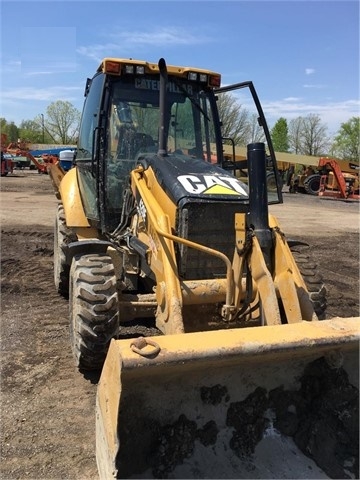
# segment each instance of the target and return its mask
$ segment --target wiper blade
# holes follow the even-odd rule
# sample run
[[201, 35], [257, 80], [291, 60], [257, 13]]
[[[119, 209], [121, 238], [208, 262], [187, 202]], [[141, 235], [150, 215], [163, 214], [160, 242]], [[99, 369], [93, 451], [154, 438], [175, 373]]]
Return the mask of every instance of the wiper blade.
[[207, 114], [203, 109], [199, 103], [190, 95], [189, 94], [182, 84], [179, 82], [177, 78], [174, 78], [173, 80], [174, 82], [184, 94], [199, 111], [201, 112], [208, 122], [210, 122], [210, 119]]

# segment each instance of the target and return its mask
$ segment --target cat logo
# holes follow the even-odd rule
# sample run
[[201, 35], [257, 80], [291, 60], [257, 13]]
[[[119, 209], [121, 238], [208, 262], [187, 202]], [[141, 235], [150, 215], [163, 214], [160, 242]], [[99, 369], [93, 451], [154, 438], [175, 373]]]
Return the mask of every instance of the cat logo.
[[182, 175], [177, 177], [178, 180], [187, 192], [193, 194], [225, 195], [238, 195], [248, 197], [248, 194], [241, 183], [234, 177], [213, 175]]
[[[160, 91], [160, 81], [155, 79], [135, 78], [135, 88], [140, 89], [153, 90]], [[186, 91], [189, 95], [193, 95], [193, 90], [192, 85], [182, 84], [181, 88], [172, 82], [168, 82], [166, 89], [171, 93], [175, 93], [180, 94]]]

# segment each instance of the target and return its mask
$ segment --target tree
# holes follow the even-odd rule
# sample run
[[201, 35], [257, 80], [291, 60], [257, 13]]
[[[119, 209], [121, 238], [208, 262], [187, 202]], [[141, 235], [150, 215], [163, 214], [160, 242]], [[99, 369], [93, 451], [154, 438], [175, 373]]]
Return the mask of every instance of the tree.
[[305, 117], [298, 117], [290, 121], [289, 126], [289, 145], [291, 150], [296, 154], [300, 154], [314, 156], [325, 154], [329, 148], [329, 139], [327, 136], [327, 126], [321, 122], [319, 115], [314, 114], [310, 114]]
[[258, 121], [258, 114], [248, 110], [240, 103], [237, 98], [229, 93], [222, 93], [218, 95], [218, 107], [220, 119], [222, 123], [222, 134], [224, 138], [232, 138], [236, 144], [234, 145], [245, 146], [250, 143], [259, 142], [264, 142], [264, 132]]
[[38, 122], [34, 120], [23, 120], [20, 125], [19, 132], [19, 137], [23, 140], [27, 142], [34, 143], [46, 143], [43, 140], [43, 134], [42, 129]]
[[19, 130], [15, 123], [13, 122], [8, 123], [5, 118], [1, 118], [0, 121], [0, 125], [1, 133], [6, 135], [7, 136], [7, 140], [9, 143], [12, 142], [17, 142], [17, 141], [19, 137]]
[[232, 138], [236, 145], [246, 145], [251, 134], [251, 130], [249, 116], [249, 112], [245, 109], [241, 105], [234, 96], [228, 93], [223, 93], [218, 96], [218, 107], [221, 123], [222, 121], [222, 135], [226, 138]]
[[316, 156], [326, 153], [329, 147], [329, 139], [327, 136], [327, 126], [321, 122], [320, 116], [315, 114], [309, 114], [308, 116], [303, 118], [302, 126], [301, 145], [301, 153], [305, 155]]
[[260, 126], [259, 121], [259, 117], [257, 113], [251, 113], [253, 114], [249, 115], [248, 121], [248, 125], [249, 135], [247, 139], [245, 144], [263, 142], [265, 142], [265, 136], [263, 128]]
[[274, 148], [275, 151], [282, 152], [289, 152], [289, 148], [288, 127], [286, 118], [281, 117], [275, 124], [271, 131], [271, 136]]
[[1, 132], [7, 135], [9, 142], [16, 142], [20, 139], [32, 143], [49, 143], [72, 144], [76, 143], [79, 131], [80, 118], [81, 114], [70, 102], [57, 101], [50, 104], [47, 108], [47, 118], [44, 118], [44, 115], [39, 115], [32, 120], [23, 120], [18, 128], [13, 122], [8, 123], [5, 118], [0, 118], [0, 124]]
[[301, 136], [303, 119], [302, 117], [298, 117], [296, 118], [291, 120], [289, 124], [288, 137], [289, 143], [289, 147], [293, 153], [298, 154], [302, 153], [301, 152]]
[[[80, 118], [81, 114], [70, 102], [65, 102], [60, 100], [50, 104], [47, 108], [47, 116], [44, 120], [44, 129], [46, 134], [52, 138], [55, 143], [70, 144], [76, 143], [79, 131]], [[41, 125], [42, 123], [42, 118], [38, 117], [35, 121]]]
[[8, 137], [8, 133], [7, 128], [8, 124], [5, 118], [1, 117], [0, 120], [0, 129], [1, 133], [7, 135]]
[[360, 117], [352, 117], [348, 122], [342, 123], [338, 132], [335, 137], [334, 142], [332, 146], [332, 154], [340, 158], [351, 161], [356, 162], [360, 162]]
[[8, 126], [8, 131], [9, 139], [13, 142], [18, 140], [19, 136], [19, 130], [17, 126], [16, 126], [14, 122], [11, 122]]

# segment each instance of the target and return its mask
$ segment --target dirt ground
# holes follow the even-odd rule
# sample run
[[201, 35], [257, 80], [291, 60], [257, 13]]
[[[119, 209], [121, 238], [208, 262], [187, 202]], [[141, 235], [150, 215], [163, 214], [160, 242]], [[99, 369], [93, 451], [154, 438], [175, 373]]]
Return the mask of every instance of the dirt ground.
[[[57, 202], [48, 176], [32, 171], [16, 171], [11, 175], [1, 178], [0, 206], [1, 232], [1, 453], [0, 478], [5, 480], [22, 479], [98, 479], [95, 455], [95, 398], [97, 377], [84, 377], [75, 369], [69, 343], [67, 301], [55, 293], [52, 268], [53, 244], [53, 224]], [[359, 204], [318, 198], [306, 195], [284, 193], [285, 204], [270, 207], [270, 212], [275, 214], [288, 238], [299, 239], [310, 243], [327, 286], [328, 300], [327, 316], [359, 316]]]

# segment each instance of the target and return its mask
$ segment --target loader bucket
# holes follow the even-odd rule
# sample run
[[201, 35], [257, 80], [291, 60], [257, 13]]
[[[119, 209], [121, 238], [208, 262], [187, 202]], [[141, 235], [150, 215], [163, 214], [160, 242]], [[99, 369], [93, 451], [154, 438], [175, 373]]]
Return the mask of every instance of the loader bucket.
[[[97, 463], [101, 479], [120, 478], [330, 478], [356, 478], [358, 452], [354, 450], [358, 441], [356, 416], [358, 407], [359, 341], [360, 318], [335, 318], [330, 320], [250, 328], [180, 334], [147, 338], [143, 346], [131, 340], [112, 340], [98, 386], [96, 412]], [[341, 449], [336, 442], [338, 436], [341, 442]]]

